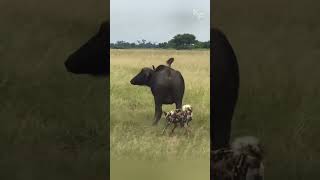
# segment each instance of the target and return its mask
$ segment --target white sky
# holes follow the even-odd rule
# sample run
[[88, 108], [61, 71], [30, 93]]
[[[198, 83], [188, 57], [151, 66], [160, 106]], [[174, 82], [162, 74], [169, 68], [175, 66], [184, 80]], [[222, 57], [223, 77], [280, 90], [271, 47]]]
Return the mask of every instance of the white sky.
[[153, 42], [165, 42], [169, 40], [177, 34], [188, 33], [194, 34], [199, 41], [206, 41], [210, 40], [210, 0], [111, 0], [110, 5], [110, 21], [111, 35], [110, 33], [111, 42], [122, 40], [129, 42], [135, 42], [142, 39]]

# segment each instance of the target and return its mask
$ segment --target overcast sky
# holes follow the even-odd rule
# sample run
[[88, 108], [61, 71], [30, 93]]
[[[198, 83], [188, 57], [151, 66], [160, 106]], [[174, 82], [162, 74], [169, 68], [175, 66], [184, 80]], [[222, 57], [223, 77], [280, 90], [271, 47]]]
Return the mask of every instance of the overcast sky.
[[199, 41], [206, 41], [210, 40], [210, 0], [111, 0], [110, 5], [110, 13], [111, 42], [122, 40], [129, 42], [135, 42], [142, 39], [153, 42], [165, 42], [169, 40], [177, 34], [186, 33], [194, 34]]

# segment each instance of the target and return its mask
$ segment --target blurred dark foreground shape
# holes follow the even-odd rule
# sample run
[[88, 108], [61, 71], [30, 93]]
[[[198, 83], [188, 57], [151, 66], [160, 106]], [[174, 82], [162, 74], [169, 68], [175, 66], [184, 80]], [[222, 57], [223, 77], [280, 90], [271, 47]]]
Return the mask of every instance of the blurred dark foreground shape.
[[211, 155], [212, 156], [211, 165], [211, 179], [226, 180], [263, 180], [264, 178], [263, 152], [263, 148], [258, 139], [251, 137], [242, 137], [235, 139], [229, 148], [224, 148], [213, 151]]
[[229, 143], [231, 131], [231, 124], [234, 112], [238, 97], [239, 83], [239, 69], [238, 65], [237, 58], [232, 47], [224, 33], [217, 29], [211, 29], [211, 37], [212, 41], [211, 46], [211, 80], [210, 78], [212, 88], [211, 97], [211, 110], [212, 118], [210, 126], [211, 136], [211, 149], [215, 150], [218, 149], [227, 147]]
[[88, 74], [101, 76], [99, 75], [105, 75], [109, 74], [109, 40], [110, 38], [109, 33], [110, 31], [109, 22], [103, 22], [100, 26], [100, 28], [98, 32], [83, 45], [69, 56], [65, 62], [65, 66], [68, 71], [72, 73], [79, 74]]

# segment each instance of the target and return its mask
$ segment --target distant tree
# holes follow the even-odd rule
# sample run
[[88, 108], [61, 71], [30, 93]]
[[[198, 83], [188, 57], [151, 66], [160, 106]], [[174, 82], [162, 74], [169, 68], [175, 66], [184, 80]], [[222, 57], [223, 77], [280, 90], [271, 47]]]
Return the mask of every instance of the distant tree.
[[201, 42], [197, 40], [195, 36], [191, 34], [179, 34], [175, 36], [170, 40], [171, 41], [159, 43], [148, 41], [144, 39], [140, 40], [137, 40], [135, 44], [134, 42], [130, 43], [125, 41], [118, 41], [115, 43], [110, 43], [110, 47], [114, 49], [120, 49], [141, 48], [160, 48], [165, 49], [169, 48], [180, 49], [187, 49], [206, 48], [210, 48], [210, 41]]
[[132, 47], [132, 44], [124, 41], [117, 41], [116, 43], [112, 43], [110, 44], [111, 48], [120, 49], [127, 49]]
[[168, 42], [170, 48], [171, 47], [177, 49], [189, 49], [193, 48], [194, 44], [198, 41], [196, 41], [196, 37], [192, 34], [179, 34], [175, 36]]
[[130, 43], [130, 48], [136, 48], [136, 44], [134, 43]]
[[193, 49], [194, 48], [204, 48], [202, 49], [210, 48], [210, 41], [207, 41], [203, 42], [197, 41], [194, 45]]
[[159, 43], [158, 46], [158, 48], [164, 48], [162, 49], [168, 48], [168, 43], [166, 42], [162, 42], [164, 43]]
[[204, 42], [203, 43], [203, 48], [210, 48], [210, 41], [206, 41]]

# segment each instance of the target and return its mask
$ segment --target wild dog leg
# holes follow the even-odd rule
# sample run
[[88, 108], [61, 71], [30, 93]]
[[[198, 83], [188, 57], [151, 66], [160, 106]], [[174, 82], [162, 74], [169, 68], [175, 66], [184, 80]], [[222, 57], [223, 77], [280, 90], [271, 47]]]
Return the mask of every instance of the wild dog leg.
[[164, 134], [166, 130], [170, 125], [172, 123], [167, 123], [167, 124], [163, 130], [162, 135]]
[[186, 122], [184, 125], [185, 131], [186, 129], [185, 134], [189, 135], [191, 132], [190, 127]]
[[174, 126], [170, 134], [171, 136], [173, 134], [175, 129], [177, 126], [177, 124], [174, 124]]

